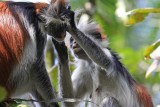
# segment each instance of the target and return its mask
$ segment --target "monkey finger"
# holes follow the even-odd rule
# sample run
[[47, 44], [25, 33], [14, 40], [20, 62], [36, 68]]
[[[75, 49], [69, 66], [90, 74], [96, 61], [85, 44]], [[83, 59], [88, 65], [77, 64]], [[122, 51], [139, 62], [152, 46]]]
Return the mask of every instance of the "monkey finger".
[[73, 11], [64, 9], [60, 14], [60, 18], [61, 17], [71, 18], [71, 16], [74, 16], [74, 12]]

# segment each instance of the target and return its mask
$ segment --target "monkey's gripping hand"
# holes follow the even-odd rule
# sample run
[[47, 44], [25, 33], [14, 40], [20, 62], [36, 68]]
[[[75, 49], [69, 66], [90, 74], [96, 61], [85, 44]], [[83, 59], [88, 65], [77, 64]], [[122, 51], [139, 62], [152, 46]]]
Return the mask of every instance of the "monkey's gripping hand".
[[58, 55], [59, 62], [62, 63], [68, 62], [68, 57], [67, 48], [64, 42], [63, 40], [63, 42], [59, 42], [52, 38], [52, 41], [54, 45]]
[[74, 11], [70, 10], [70, 8], [63, 10], [60, 15], [62, 19], [63, 18], [64, 18], [68, 19], [68, 23], [69, 22], [67, 27], [67, 31], [71, 30], [72, 28], [76, 28], [75, 20], [74, 19], [74, 15], [75, 15]]

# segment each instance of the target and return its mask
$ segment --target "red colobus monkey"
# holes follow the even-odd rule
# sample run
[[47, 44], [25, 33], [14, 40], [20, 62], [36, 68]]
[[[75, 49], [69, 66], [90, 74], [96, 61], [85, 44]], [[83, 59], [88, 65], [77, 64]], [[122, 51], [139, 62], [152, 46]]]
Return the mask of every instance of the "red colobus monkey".
[[[70, 76], [70, 72], [67, 61], [68, 61], [68, 57], [66, 56], [67, 52], [64, 44], [60, 43], [58, 44], [54, 39], [53, 42], [57, 50], [59, 58], [59, 72], [61, 72], [59, 76], [60, 88], [60, 93], [63, 98], [72, 97], [80, 99], [85, 97], [87, 94], [91, 101], [96, 104], [90, 104], [89, 103], [89, 107], [97, 107], [96, 103], [99, 105], [98, 107], [153, 107], [152, 99], [151, 98], [145, 87], [144, 87], [135, 81], [120, 61], [117, 55], [109, 49], [104, 47], [102, 44], [102, 37], [100, 31], [97, 29], [96, 24], [91, 23], [86, 25], [87, 26], [82, 26], [78, 25], [79, 29], [76, 26], [74, 22], [74, 13], [70, 12], [67, 17], [71, 18], [70, 22], [70, 26], [68, 26], [68, 30], [71, 35], [70, 43], [70, 47], [72, 52], [76, 59], [76, 68], [72, 75], [72, 81]], [[65, 107], [77, 107], [77, 104], [71, 102], [69, 106], [67, 103], [64, 103]], [[68, 96], [67, 93], [72, 93]], [[65, 56], [61, 55], [65, 53]], [[65, 77], [65, 81], [63, 80]], [[84, 106], [79, 106], [82, 107]]]
[[[9, 97], [18, 96], [27, 92], [29, 92], [38, 100], [44, 100], [48, 101], [55, 98], [55, 96], [50, 79], [46, 70], [44, 59], [44, 49], [46, 41], [46, 34], [53, 36], [53, 34], [56, 39], [60, 40], [64, 38], [66, 33], [66, 29], [67, 19], [61, 15], [64, 11], [70, 9], [67, 2], [63, 0], [51, 0], [51, 4], [41, 3], [17, 2], [0, 2], [0, 86], [6, 87], [7, 93], [7, 98]], [[58, 107], [58, 103], [50, 103], [52, 104], [45, 103], [41, 103], [41, 106], [46, 107], [48, 106], [53, 107]]]

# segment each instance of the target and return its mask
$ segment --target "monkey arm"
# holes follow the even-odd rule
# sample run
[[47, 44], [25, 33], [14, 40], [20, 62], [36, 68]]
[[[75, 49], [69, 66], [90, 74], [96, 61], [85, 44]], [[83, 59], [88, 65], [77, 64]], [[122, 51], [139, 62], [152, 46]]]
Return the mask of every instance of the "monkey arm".
[[86, 34], [85, 34], [79, 30], [76, 26], [74, 19], [74, 12], [70, 10], [68, 10], [63, 12], [65, 18], [66, 16], [69, 20], [69, 23], [67, 27], [67, 30], [76, 41], [83, 49], [87, 54], [90, 58], [91, 59], [97, 64], [102, 67], [106, 69], [106, 70], [111, 69], [114, 67], [114, 62], [111, 54], [109, 50], [105, 48], [101, 47], [103, 46], [98, 45], [97, 41], [96, 41], [90, 36]]
[[[64, 42], [57, 42], [56, 40], [52, 39], [53, 42], [58, 55], [59, 63], [59, 70], [58, 77], [59, 89], [59, 93], [62, 98], [72, 98], [74, 97], [73, 92], [73, 90], [71, 78], [70, 69], [68, 63], [68, 58], [67, 47], [66, 47]], [[72, 107], [73, 104], [71, 103], [62, 103], [62, 106], [65, 107]]]
[[[68, 63], [68, 58], [67, 47], [66, 47], [64, 42], [58, 42], [54, 39], [52, 40], [54, 44], [57, 51], [58, 56], [59, 60], [59, 72], [58, 76], [59, 84], [59, 91], [62, 98], [75, 98], [80, 99], [84, 98], [85, 95], [88, 94], [90, 95], [92, 91], [93, 87], [92, 85], [93, 83], [92, 78], [90, 72], [87, 71], [90, 69], [85, 68], [80, 66], [79, 68], [75, 69], [72, 75], [72, 80], [71, 82], [70, 69]], [[62, 105], [65, 107], [72, 107], [78, 104], [80, 102], [75, 102], [77, 103], [63, 103]], [[73, 88], [72, 86], [73, 84]]]
[[[33, 85], [34, 84], [32, 87], [36, 87], [36, 89], [32, 89], [32, 93], [35, 98], [37, 98], [37, 100], [42, 100], [44, 99], [45, 101], [49, 101], [54, 99], [55, 98], [55, 94], [51, 83], [49, 77], [49, 76], [45, 67], [45, 61], [44, 63], [43, 58], [44, 57], [40, 58], [39, 59], [35, 64], [34, 66], [33, 64], [32, 72], [33, 70], [32, 75], [31, 79], [32, 77], [34, 81]], [[59, 107], [58, 103], [51, 102], [48, 106], [53, 107]], [[46, 103], [40, 103], [44, 106], [43, 104], [48, 103], [44, 102]], [[40, 95], [35, 95], [37, 94], [42, 94]], [[37, 65], [39, 66], [36, 66]]]
[[71, 35], [76, 41], [84, 50], [90, 58], [91, 59], [98, 65], [107, 70], [109, 69], [109, 70], [113, 69], [115, 64], [114, 63], [114, 58], [113, 58], [111, 53], [108, 49], [104, 48], [97, 43], [97, 41], [96, 41], [88, 35], [86, 34], [85, 34], [75, 27], [73, 27], [69, 29], [69, 32]]

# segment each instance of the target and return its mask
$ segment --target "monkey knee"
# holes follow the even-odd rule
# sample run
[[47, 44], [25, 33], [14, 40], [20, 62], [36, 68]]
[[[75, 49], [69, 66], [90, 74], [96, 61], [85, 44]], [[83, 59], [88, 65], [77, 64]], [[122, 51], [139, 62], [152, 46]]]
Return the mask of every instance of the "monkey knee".
[[100, 107], [120, 107], [116, 99], [112, 97], [107, 97], [104, 99], [103, 100], [100, 105]]

